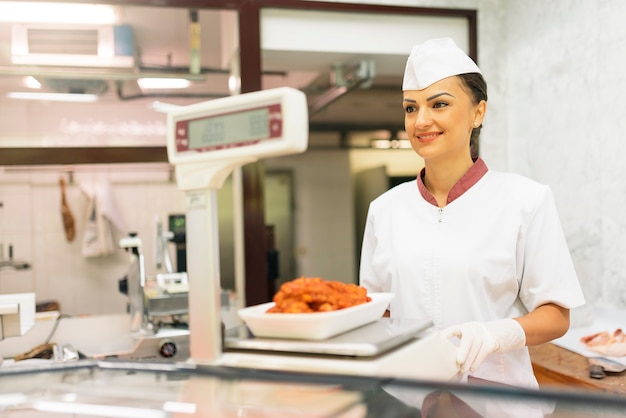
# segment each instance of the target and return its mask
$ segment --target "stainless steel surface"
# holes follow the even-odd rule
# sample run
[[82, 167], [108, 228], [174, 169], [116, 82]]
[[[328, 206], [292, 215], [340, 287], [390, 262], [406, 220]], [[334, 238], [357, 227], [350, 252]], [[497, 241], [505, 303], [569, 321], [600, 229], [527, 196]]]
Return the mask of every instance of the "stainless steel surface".
[[224, 339], [225, 350], [240, 350], [263, 351], [293, 353], [318, 354], [340, 356], [369, 357], [382, 354], [407, 342], [412, 340], [431, 327], [432, 323], [427, 320], [401, 320], [390, 318], [382, 318], [377, 321], [328, 339], [319, 341], [258, 338], [251, 334], [245, 325], [227, 330]]
[[146, 307], [149, 318], [152, 318], [160, 316], [171, 316], [186, 315], [188, 312], [188, 292], [183, 293], [163, 294], [147, 297], [146, 302], [147, 302]]
[[114, 356], [115, 358], [139, 361], [165, 361], [169, 362], [176, 361], [186, 361], [189, 357], [190, 353], [189, 348], [189, 331], [182, 329], [162, 329], [157, 334], [139, 337], [136, 344], [131, 352], [127, 353], [120, 353]]
[[156, 288], [151, 291], [146, 291], [146, 312], [149, 319], [153, 324], [161, 317], [167, 316], [171, 317], [187, 315], [189, 310], [188, 297], [188, 277], [187, 273], [176, 273], [171, 272], [156, 275]]
[[[480, 384], [443, 384], [424, 381], [354, 377], [321, 374], [262, 371], [242, 368], [198, 367], [187, 363], [171, 364], [158, 364], [112, 361], [83, 361], [63, 363], [43, 361], [19, 367], [0, 367], [0, 410], [3, 417], [121, 417], [179, 417], [262, 418], [266, 417], [329, 418], [404, 417], [441, 416], [473, 416], [499, 417], [506, 416], [524, 417], [537, 416], [538, 410], [557, 405], [557, 410], [544, 416], [623, 418], [626, 402], [624, 397], [595, 392], [570, 389], [563, 391], [547, 389], [540, 391], [491, 385], [486, 381]], [[501, 407], [498, 414], [493, 413], [494, 407]]]
[[[220, 373], [219, 369], [198, 373], [194, 369], [116, 361], [81, 362], [58, 364], [50, 361], [34, 367], [0, 373], [0, 416], [48, 418], [105, 417], [163, 417], [214, 417], [231, 418], [246, 417], [251, 418], [274, 417], [321, 418], [332, 417], [361, 418], [365, 416], [363, 402], [371, 394], [362, 389], [351, 389], [334, 382], [315, 382], [246, 378], [245, 371], [238, 377], [238, 371]], [[367, 386], [376, 389], [376, 381]]]

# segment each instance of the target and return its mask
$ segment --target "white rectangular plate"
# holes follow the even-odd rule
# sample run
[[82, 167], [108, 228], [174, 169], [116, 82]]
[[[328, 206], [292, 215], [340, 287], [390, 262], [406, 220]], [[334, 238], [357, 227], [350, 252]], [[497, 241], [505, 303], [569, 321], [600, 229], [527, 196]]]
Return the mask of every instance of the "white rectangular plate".
[[348, 308], [327, 312], [305, 313], [267, 313], [268, 309], [274, 306], [274, 302], [257, 305], [238, 310], [238, 315], [246, 324], [252, 333], [257, 337], [315, 340], [323, 340], [377, 320], [382, 317], [390, 302], [394, 297], [394, 293], [370, 293], [371, 301]]

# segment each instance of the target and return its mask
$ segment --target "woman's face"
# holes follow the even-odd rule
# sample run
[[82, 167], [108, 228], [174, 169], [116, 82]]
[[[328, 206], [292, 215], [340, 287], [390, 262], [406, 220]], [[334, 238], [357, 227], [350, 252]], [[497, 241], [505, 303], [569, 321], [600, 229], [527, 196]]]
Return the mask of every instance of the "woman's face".
[[470, 157], [469, 141], [472, 129], [479, 126], [482, 122], [486, 109], [486, 104], [483, 100], [477, 104], [473, 104], [471, 93], [459, 77], [453, 76], [441, 80], [422, 90], [409, 90], [403, 92], [403, 103], [405, 118], [405, 128], [413, 148], [424, 160], [465, 158]]

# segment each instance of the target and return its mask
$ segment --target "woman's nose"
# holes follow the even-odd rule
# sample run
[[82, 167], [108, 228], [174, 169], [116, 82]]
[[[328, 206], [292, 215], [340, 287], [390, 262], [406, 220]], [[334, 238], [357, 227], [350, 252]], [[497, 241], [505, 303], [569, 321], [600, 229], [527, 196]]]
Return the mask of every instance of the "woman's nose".
[[427, 109], [421, 109], [416, 112], [416, 113], [414, 122], [416, 127], [421, 127], [428, 126], [432, 123], [432, 119]]

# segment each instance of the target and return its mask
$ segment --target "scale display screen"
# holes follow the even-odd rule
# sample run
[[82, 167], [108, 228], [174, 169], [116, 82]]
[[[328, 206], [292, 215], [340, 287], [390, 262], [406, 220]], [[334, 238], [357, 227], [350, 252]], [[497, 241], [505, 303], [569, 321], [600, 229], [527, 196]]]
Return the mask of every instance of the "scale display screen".
[[306, 96], [302, 91], [287, 87], [280, 87], [216, 99], [177, 108], [167, 114], [167, 149], [169, 162], [176, 166], [176, 176], [179, 187], [184, 190], [207, 187], [221, 187], [226, 176], [230, 174], [234, 168], [266, 158], [305, 152], [308, 142], [308, 105]]
[[194, 149], [210, 147], [217, 147], [235, 143], [253, 141], [269, 137], [269, 117], [270, 113], [268, 108], [264, 108], [226, 115], [215, 116], [209, 119], [203, 119], [190, 121], [188, 125], [189, 137], [189, 148]]
[[281, 104], [276, 104], [263, 107], [235, 112], [213, 115], [209, 117], [178, 121], [176, 125], [176, 147], [178, 152], [192, 151], [204, 152], [253, 144], [261, 140], [276, 138], [281, 138], [283, 129]]
[[306, 95], [297, 89], [282, 87], [278, 88], [236, 95], [181, 107], [168, 112], [168, 157], [171, 163], [176, 164], [209, 162], [213, 164], [225, 160], [239, 160], [243, 163], [256, 159], [302, 152], [306, 149], [308, 140], [308, 107]]

